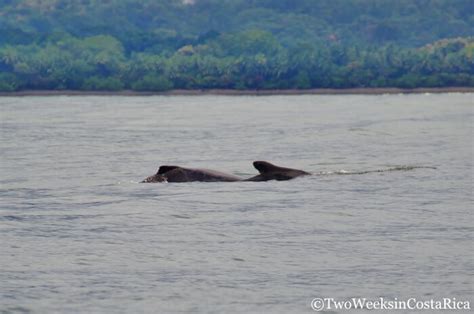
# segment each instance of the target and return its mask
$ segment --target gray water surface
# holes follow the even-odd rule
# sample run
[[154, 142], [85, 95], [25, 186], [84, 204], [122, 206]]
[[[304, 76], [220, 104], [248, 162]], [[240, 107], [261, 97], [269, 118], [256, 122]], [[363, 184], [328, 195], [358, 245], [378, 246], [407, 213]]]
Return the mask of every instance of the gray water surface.
[[[0, 97], [1, 120], [0, 169], [0, 311], [46, 313], [311, 313], [311, 299], [329, 297], [344, 300], [352, 297], [437, 299], [447, 297], [473, 301], [473, 94], [444, 94], [434, 95], [228, 97], [224, 96], [172, 97]], [[139, 184], [140, 180], [154, 173], [161, 164], [210, 168], [245, 177], [257, 174], [251, 163], [256, 159], [321, 174], [288, 181], [219, 183]], [[337, 174], [398, 167], [426, 166], [412, 170], [345, 175]]]

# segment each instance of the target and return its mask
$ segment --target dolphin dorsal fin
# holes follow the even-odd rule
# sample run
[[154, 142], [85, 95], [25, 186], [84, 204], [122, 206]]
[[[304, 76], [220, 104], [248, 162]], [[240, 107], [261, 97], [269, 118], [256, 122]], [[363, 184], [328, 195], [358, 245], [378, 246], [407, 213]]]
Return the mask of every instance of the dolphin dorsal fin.
[[163, 174], [177, 168], [179, 168], [179, 166], [174, 166], [162, 165], [164, 166], [160, 166], [158, 170], [157, 174]]
[[265, 161], [254, 161], [253, 164], [254, 167], [262, 174], [279, 170], [281, 168], [270, 163]]

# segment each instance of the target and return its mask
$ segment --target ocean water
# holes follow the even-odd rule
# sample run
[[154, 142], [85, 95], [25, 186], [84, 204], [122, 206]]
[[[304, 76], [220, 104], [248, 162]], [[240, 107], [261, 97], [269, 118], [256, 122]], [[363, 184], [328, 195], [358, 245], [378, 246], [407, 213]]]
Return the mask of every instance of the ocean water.
[[[314, 298], [390, 300], [454, 298], [473, 303], [473, 240], [473, 94], [428, 94], [424, 95], [334, 96], [261, 96], [43, 97], [0, 97], [1, 130], [0, 137], [0, 313], [312, 313], [311, 303]], [[279, 165], [302, 169], [317, 174], [288, 181], [216, 183], [137, 183], [165, 164], [216, 169], [246, 178], [258, 173], [252, 166], [253, 160], [266, 160]], [[404, 171], [371, 172], [395, 167], [423, 167]], [[329, 313], [349, 312], [325, 306]]]

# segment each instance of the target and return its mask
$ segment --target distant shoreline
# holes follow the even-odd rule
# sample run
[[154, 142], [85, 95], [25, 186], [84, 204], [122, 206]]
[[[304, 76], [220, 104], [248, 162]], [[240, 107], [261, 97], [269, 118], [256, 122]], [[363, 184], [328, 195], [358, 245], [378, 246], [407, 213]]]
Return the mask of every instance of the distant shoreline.
[[11, 92], [0, 92], [0, 97], [42, 96], [189, 96], [212, 95], [219, 95], [238, 96], [242, 95], [255, 96], [278, 95], [371, 95], [394, 94], [412, 94], [435, 93], [474, 93], [474, 87], [442, 87], [440, 88], [416, 88], [412, 89], [392, 88], [359, 88], [337, 89], [298, 89], [264, 90], [244, 90], [222, 89], [211, 89], [185, 90], [179, 89], [161, 92], [151, 92], [126, 90], [120, 91], [87, 91], [65, 90], [30, 90]]

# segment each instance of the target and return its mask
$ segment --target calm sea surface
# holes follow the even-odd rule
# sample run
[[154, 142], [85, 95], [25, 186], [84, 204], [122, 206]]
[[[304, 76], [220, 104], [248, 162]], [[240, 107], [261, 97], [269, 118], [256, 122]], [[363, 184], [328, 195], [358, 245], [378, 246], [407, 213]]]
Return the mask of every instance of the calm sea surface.
[[[473, 124], [474, 94], [443, 94], [433, 95], [230, 97], [226, 96], [168, 97], [0, 97], [1, 130], [0, 135], [0, 313], [312, 313], [311, 300], [317, 297], [345, 300], [355, 297], [397, 299], [437, 300], [446, 297], [473, 302], [474, 271], [473, 238]], [[263, 160], [320, 174], [283, 182], [138, 184], [163, 164], [210, 168], [248, 177], [258, 172], [251, 166], [253, 160]], [[386, 169], [399, 166], [437, 167], [410, 170], [346, 175], [341, 173]], [[331, 308], [329, 312], [347, 312]]]

